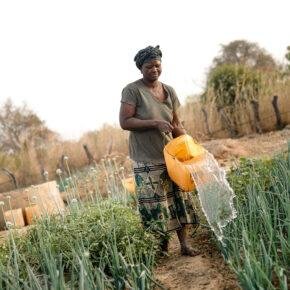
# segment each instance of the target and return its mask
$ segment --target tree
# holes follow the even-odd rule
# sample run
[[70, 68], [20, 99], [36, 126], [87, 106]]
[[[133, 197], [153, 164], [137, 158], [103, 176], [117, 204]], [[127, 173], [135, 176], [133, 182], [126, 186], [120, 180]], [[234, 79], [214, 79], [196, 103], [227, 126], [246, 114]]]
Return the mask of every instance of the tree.
[[48, 129], [45, 125], [44, 121], [40, 120], [38, 116], [31, 110], [25, 105], [19, 106], [15, 106], [9, 98], [0, 109], [0, 150], [6, 152], [14, 153], [20, 151], [25, 144], [36, 146], [45, 141], [53, 132]]
[[[261, 84], [260, 83], [260, 74], [255, 70], [242, 65], [225, 64], [218, 66], [212, 70], [208, 77], [207, 87], [212, 89], [214, 94], [215, 102], [218, 109], [228, 106], [233, 106], [236, 102], [250, 100], [256, 100], [258, 96]], [[207, 94], [204, 95], [208, 98]]]
[[237, 104], [244, 106], [248, 103], [252, 105], [255, 117], [255, 125], [257, 132], [261, 132], [259, 121], [259, 105], [257, 100], [261, 86], [260, 73], [256, 70], [243, 65], [231, 64], [224, 64], [214, 67], [208, 76], [207, 88], [205, 92], [202, 96], [205, 101], [213, 101], [219, 113], [223, 127], [227, 129], [231, 137], [236, 137], [238, 134], [238, 128], [236, 115], [235, 113]]
[[263, 70], [273, 70], [277, 69], [278, 65], [273, 58], [266, 50], [262, 48], [256, 43], [251, 42], [244, 40], [235, 40], [226, 45], [222, 45], [221, 54], [215, 58], [213, 62], [213, 68], [220, 65], [227, 64], [231, 64], [244, 65], [251, 68]]

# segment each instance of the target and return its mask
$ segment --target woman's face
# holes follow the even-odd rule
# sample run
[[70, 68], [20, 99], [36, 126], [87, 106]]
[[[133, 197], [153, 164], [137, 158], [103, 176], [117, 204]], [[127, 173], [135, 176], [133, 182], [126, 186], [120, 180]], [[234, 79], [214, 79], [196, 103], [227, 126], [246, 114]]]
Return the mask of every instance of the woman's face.
[[151, 82], [158, 80], [159, 76], [160, 76], [162, 71], [161, 62], [160, 60], [152, 60], [148, 62], [147, 62], [142, 65], [141, 72], [143, 74], [143, 78], [148, 81]]

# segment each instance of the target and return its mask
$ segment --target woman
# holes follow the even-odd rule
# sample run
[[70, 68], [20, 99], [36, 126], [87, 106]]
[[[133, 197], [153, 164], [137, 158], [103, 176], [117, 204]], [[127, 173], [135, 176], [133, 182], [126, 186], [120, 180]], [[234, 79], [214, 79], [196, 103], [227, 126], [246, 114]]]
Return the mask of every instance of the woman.
[[170, 179], [167, 172], [163, 154], [163, 148], [170, 139], [170, 135], [174, 138], [186, 133], [180, 122], [177, 114], [177, 110], [180, 105], [178, 98], [173, 88], [163, 83], [158, 80], [162, 72], [161, 61], [162, 53], [157, 45], [156, 47], [149, 46], [138, 52], [134, 59], [137, 67], [141, 72], [143, 76], [141, 79], [129, 84], [123, 89], [122, 94], [120, 112], [120, 125], [122, 129], [130, 131], [129, 144], [130, 157], [134, 162], [134, 170], [139, 208], [140, 213], [144, 226], [149, 227], [155, 231], [159, 232], [163, 237], [161, 246], [164, 251], [168, 251], [168, 239], [166, 233], [176, 230], [179, 240], [181, 248], [181, 254], [186, 255], [193, 256], [197, 254], [187, 243], [187, 238], [186, 225], [196, 223], [196, 217], [193, 208], [191, 198], [189, 193], [182, 192]]

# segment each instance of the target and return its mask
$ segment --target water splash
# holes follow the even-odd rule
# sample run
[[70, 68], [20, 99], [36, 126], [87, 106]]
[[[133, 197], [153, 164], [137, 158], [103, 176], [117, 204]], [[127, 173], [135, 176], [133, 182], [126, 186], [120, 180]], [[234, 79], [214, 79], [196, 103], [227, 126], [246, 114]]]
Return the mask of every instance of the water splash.
[[220, 167], [212, 154], [205, 150], [204, 158], [194, 163], [194, 165], [187, 165], [191, 173], [191, 175], [195, 183], [202, 209], [212, 230], [221, 242], [223, 239], [223, 228], [232, 220], [237, 216], [233, 203], [233, 199], [235, 195], [226, 178], [225, 170]]

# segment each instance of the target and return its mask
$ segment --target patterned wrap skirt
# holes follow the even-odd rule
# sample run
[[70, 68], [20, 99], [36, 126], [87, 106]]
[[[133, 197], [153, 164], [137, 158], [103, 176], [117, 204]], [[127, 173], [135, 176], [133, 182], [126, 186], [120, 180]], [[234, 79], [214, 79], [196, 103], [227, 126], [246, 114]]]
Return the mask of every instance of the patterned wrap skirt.
[[192, 192], [184, 192], [170, 179], [165, 164], [159, 164], [139, 162], [134, 162], [133, 166], [134, 170], [135, 180], [139, 211], [141, 216], [142, 221], [145, 227], [157, 232], [166, 233], [170, 231], [180, 229], [183, 225], [190, 224], [197, 224], [198, 220], [194, 208], [192, 198]]

